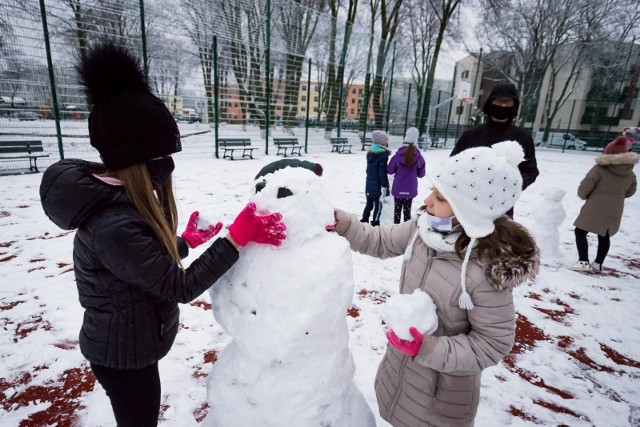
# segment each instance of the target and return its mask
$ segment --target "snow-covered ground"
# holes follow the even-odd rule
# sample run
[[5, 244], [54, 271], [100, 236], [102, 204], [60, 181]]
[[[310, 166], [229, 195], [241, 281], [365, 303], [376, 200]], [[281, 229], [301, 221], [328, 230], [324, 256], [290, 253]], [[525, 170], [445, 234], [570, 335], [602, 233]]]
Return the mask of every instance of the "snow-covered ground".
[[[484, 372], [477, 426], [518, 425], [572, 425], [619, 426], [640, 425], [640, 319], [637, 315], [640, 302], [640, 195], [627, 200], [620, 233], [612, 237], [611, 249], [601, 275], [576, 273], [565, 268], [577, 259], [572, 224], [582, 204], [575, 193], [579, 182], [594, 163], [595, 153], [540, 149], [537, 154], [541, 176], [523, 194], [515, 209], [515, 219], [534, 229], [534, 210], [540, 209], [546, 193], [558, 188], [568, 192], [562, 201], [567, 215], [560, 228], [560, 258], [546, 259], [536, 282], [515, 288], [518, 334], [513, 353], [497, 366]], [[72, 261], [73, 232], [58, 230], [43, 214], [37, 194], [42, 174], [0, 176], [0, 426], [114, 426], [107, 395], [94, 380], [79, 350], [77, 340], [83, 312], [77, 300]], [[197, 426], [206, 417], [206, 378], [217, 356], [231, 339], [213, 318], [208, 292], [190, 304], [181, 305], [181, 330], [169, 355], [160, 362], [162, 385], [162, 426]], [[212, 132], [184, 138], [184, 153], [176, 155], [175, 180], [182, 230], [191, 211], [197, 210], [228, 225], [249, 200], [253, 178], [263, 165], [278, 159], [272, 146], [268, 156], [257, 150], [255, 160], [217, 160], [204, 148], [212, 146]], [[378, 411], [373, 386], [374, 375], [386, 344], [381, 322], [385, 298], [397, 292], [401, 258], [380, 261], [353, 253], [355, 291], [352, 308], [346, 313], [356, 369], [355, 380], [375, 415]], [[360, 215], [364, 206], [365, 155], [356, 144], [352, 154], [333, 154], [321, 131], [310, 131], [309, 153], [301, 158], [323, 164], [323, 180], [330, 192], [332, 205]], [[427, 166], [449, 155], [450, 148], [425, 151]], [[414, 208], [430, 193], [429, 182], [422, 180]], [[183, 135], [207, 130], [205, 125], [180, 125]], [[222, 136], [242, 136], [238, 128], [221, 127]], [[291, 265], [291, 276], [305, 274], [304, 266]], [[24, 131], [34, 137], [41, 120]], [[397, 149], [401, 139], [392, 136], [390, 148]], [[590, 235], [590, 253], [595, 254], [595, 237]], [[262, 146], [255, 131], [251, 132], [256, 145]], [[343, 134], [357, 143], [355, 133]], [[297, 136], [303, 139], [305, 133], [298, 129]], [[55, 139], [45, 139], [55, 148]], [[378, 418], [378, 426], [388, 425]]]

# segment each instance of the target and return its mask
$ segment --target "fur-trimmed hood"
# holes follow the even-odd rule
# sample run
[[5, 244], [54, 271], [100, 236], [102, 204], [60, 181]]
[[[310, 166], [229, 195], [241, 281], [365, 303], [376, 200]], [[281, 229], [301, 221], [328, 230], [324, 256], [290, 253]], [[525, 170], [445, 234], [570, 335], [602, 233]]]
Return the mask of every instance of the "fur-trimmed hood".
[[594, 161], [599, 165], [603, 166], [614, 165], [629, 165], [627, 164], [633, 165], [639, 162], [638, 153], [630, 151], [629, 152], [618, 154], [603, 154], [597, 157]]
[[494, 288], [499, 291], [508, 289], [512, 289], [522, 283], [529, 280], [533, 280], [539, 272], [540, 258], [539, 250], [536, 248], [535, 254], [532, 258], [520, 257], [505, 259], [501, 259], [495, 262], [485, 265], [485, 273], [490, 280]]
[[632, 173], [634, 166], [639, 160], [638, 153], [632, 152], [625, 152], [627, 153], [615, 154], [602, 154], [595, 159], [596, 164], [600, 166], [606, 167], [613, 173], [621, 176]]

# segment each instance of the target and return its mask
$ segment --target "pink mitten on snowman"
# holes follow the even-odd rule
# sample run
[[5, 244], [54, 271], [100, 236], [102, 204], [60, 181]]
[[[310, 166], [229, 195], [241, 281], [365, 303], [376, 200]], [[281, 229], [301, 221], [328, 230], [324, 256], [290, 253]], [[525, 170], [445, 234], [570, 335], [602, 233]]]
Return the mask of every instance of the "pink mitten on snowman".
[[214, 225], [204, 218], [201, 218], [198, 211], [194, 211], [190, 217], [186, 228], [181, 236], [188, 244], [190, 248], [194, 248], [206, 242], [219, 233], [222, 227], [221, 221]]
[[398, 294], [391, 297], [386, 301], [383, 317], [388, 328], [386, 335], [388, 340], [395, 348], [412, 357], [416, 356], [420, 349], [424, 335], [430, 335], [437, 329], [438, 321], [435, 304], [429, 295], [420, 289], [416, 289], [413, 294]]

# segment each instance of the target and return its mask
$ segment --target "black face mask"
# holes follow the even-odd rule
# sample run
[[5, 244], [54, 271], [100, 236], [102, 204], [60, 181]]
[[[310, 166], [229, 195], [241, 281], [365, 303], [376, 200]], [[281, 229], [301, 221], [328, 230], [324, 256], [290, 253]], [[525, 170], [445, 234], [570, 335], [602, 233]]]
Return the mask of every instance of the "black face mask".
[[495, 119], [499, 120], [512, 119], [516, 116], [517, 112], [517, 108], [515, 106], [509, 107], [504, 107], [496, 105], [489, 103], [487, 108], [488, 112], [487, 112], [489, 116]]
[[158, 191], [161, 188], [166, 184], [170, 177], [175, 167], [172, 157], [167, 157], [165, 158], [155, 159], [146, 162], [146, 167], [152, 182], [153, 188]]

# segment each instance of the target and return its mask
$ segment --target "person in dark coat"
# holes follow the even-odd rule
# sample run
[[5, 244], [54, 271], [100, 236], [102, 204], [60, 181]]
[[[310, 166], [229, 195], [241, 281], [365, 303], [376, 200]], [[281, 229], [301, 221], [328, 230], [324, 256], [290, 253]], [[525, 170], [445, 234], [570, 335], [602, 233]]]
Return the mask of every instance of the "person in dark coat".
[[367, 153], [366, 182], [365, 186], [366, 204], [360, 222], [369, 222], [369, 218], [373, 208], [373, 215], [371, 223], [374, 227], [380, 225], [380, 218], [382, 210], [381, 197], [389, 196], [389, 182], [387, 174], [387, 164], [390, 152], [388, 148], [388, 135], [383, 130], [374, 130], [371, 135], [372, 144]]
[[103, 163], [72, 159], [61, 160], [49, 167], [43, 175], [40, 190], [41, 202], [45, 213], [56, 225], [66, 230], [76, 230], [73, 252], [74, 272], [80, 303], [85, 310], [79, 337], [80, 350], [109, 398], [118, 426], [156, 426], [160, 408], [161, 390], [158, 362], [171, 348], [179, 328], [179, 303], [186, 303], [196, 298], [218, 280], [239, 258], [238, 248], [251, 241], [278, 245], [285, 236], [280, 214], [255, 216], [255, 205], [249, 204], [231, 225], [227, 236], [216, 240], [186, 269], [180, 262], [194, 248], [208, 241], [220, 231], [222, 224], [210, 225], [200, 224], [198, 211], [193, 213], [181, 237], [176, 237], [177, 211], [172, 188], [173, 154], [181, 150], [180, 134], [174, 119], [162, 101], [151, 93], [137, 58], [127, 50], [108, 41], [94, 44], [83, 54], [77, 67], [91, 108], [89, 120], [90, 144], [98, 150]]
[[[596, 158], [596, 163], [582, 180], [578, 189], [578, 195], [585, 203], [574, 223], [576, 243], [579, 258], [577, 262], [568, 268], [577, 271], [602, 271], [602, 265], [610, 247], [610, 236], [614, 235], [619, 231], [625, 200], [635, 194], [637, 186], [637, 180], [633, 170], [638, 161], [638, 153], [629, 151], [629, 146], [625, 136], [620, 136], [607, 145], [602, 155]], [[593, 262], [589, 264], [587, 233], [595, 233], [598, 237], [597, 253]]]
[[416, 146], [418, 142], [419, 132], [417, 128], [412, 127], [407, 129], [402, 145], [391, 159], [387, 167], [387, 173], [394, 175], [391, 193], [394, 198], [394, 223], [399, 225], [402, 214], [405, 222], [411, 220], [411, 211], [413, 199], [418, 195], [418, 178], [424, 177], [426, 172], [425, 168], [426, 164], [424, 158]]
[[[516, 87], [511, 82], [496, 85], [484, 104], [483, 109], [487, 118], [486, 122], [465, 131], [457, 141], [451, 153], [453, 156], [469, 148], [483, 146], [490, 147], [499, 142], [510, 140], [516, 140], [522, 147], [525, 154], [525, 161], [518, 166], [523, 179], [523, 190], [534, 182], [539, 174], [536, 160], [534, 143], [532, 137], [526, 132], [512, 123], [517, 114], [520, 103]], [[513, 219], [513, 208], [504, 213]]]

